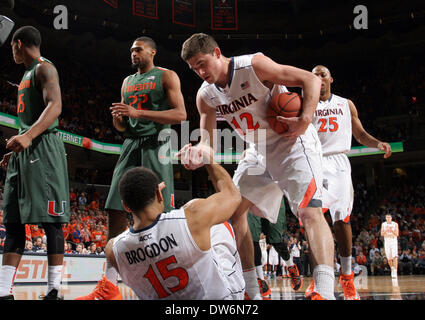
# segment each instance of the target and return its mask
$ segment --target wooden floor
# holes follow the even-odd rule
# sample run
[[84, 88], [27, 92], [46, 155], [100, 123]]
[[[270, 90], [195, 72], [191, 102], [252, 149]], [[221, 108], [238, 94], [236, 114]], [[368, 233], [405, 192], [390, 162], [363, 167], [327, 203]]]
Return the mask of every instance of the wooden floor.
[[[393, 281], [390, 276], [363, 276], [361, 275], [355, 278], [355, 284], [362, 300], [425, 300], [425, 276], [411, 275], [413, 276], [398, 276], [397, 280]], [[269, 298], [272, 300], [304, 300], [304, 292], [309, 285], [311, 278], [304, 278], [302, 287], [299, 291], [295, 292], [290, 288], [290, 279], [269, 279], [267, 280], [272, 290], [272, 294]], [[16, 300], [38, 300], [40, 295], [45, 294], [46, 285], [15, 285], [14, 290], [14, 295]], [[94, 288], [95, 284], [78, 284], [62, 285], [61, 293], [66, 300], [72, 300], [76, 297], [87, 294]], [[119, 286], [124, 300], [138, 300], [133, 291], [126, 286], [120, 283]], [[335, 293], [337, 300], [343, 299], [343, 297], [340, 285], [336, 282], [335, 287]]]

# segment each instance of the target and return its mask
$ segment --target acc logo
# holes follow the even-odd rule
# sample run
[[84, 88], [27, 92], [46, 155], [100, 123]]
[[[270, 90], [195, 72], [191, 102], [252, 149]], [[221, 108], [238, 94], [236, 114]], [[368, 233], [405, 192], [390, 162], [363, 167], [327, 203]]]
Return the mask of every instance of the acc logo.
[[62, 201], [62, 211], [58, 213], [56, 212], [55, 211], [55, 201], [48, 201], [48, 214], [52, 216], [63, 216], [65, 212], [66, 201]]
[[139, 236], [139, 241], [145, 241], [149, 239], [151, 239], [151, 234], [146, 234], [148, 235], [144, 235], [140, 237]]

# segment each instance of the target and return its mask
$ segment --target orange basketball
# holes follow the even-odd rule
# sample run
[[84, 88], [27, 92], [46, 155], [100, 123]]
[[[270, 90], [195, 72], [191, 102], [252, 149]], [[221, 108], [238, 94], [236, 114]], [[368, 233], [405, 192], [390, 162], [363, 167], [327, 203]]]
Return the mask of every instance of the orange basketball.
[[266, 114], [267, 120], [272, 129], [279, 134], [285, 133], [288, 129], [287, 124], [280, 122], [275, 117], [280, 116], [287, 118], [296, 117], [300, 115], [301, 111], [302, 103], [302, 99], [297, 93], [293, 92], [285, 92], [276, 95], [273, 97], [268, 106]]

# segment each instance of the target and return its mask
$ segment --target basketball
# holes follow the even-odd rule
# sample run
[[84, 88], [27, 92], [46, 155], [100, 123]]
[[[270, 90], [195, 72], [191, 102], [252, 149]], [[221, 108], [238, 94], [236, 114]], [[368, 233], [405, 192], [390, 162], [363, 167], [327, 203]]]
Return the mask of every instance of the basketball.
[[266, 114], [267, 120], [272, 129], [279, 134], [285, 133], [288, 129], [287, 124], [280, 122], [275, 118], [278, 116], [289, 118], [299, 116], [301, 110], [302, 104], [302, 99], [297, 93], [293, 92], [284, 92], [274, 96], [268, 105]]

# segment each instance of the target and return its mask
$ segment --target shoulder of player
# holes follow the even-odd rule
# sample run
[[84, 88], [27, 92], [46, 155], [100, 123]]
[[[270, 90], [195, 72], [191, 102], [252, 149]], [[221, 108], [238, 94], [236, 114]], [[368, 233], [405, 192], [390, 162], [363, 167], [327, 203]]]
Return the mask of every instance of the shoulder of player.
[[172, 82], [177, 81], [179, 81], [179, 77], [177, 73], [174, 70], [162, 68], [160, 67], [155, 67], [158, 69], [162, 71], [162, 82], [166, 84], [170, 81]]
[[47, 61], [43, 60], [45, 61], [42, 61], [38, 64], [37, 65], [35, 69], [35, 77], [39, 80], [48, 80], [52, 77], [57, 76], [57, 70], [55, 66], [51, 63]]

